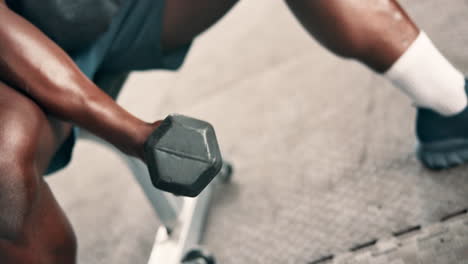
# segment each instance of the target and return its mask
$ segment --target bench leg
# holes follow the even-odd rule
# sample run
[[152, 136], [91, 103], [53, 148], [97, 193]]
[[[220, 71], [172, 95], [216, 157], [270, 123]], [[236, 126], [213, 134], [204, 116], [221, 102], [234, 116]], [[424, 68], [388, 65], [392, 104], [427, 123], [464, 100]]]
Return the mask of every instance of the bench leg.
[[[164, 192], [154, 188], [151, 182], [149, 174], [145, 164], [137, 159], [122, 155], [121, 156], [131, 170], [133, 175], [141, 187], [162, 224], [157, 232], [151, 255], [148, 264], [181, 264], [187, 254], [198, 247], [203, 234], [207, 215], [210, 205], [211, 198], [216, 185], [229, 182], [232, 172], [231, 164], [225, 163], [221, 171], [216, 177], [205, 189], [200, 195], [194, 198], [184, 197], [177, 197], [169, 193]], [[88, 133], [81, 131], [80, 138], [88, 139], [109, 146], [110, 145]]]
[[193, 249], [197, 248], [202, 237], [207, 215], [215, 185], [229, 181], [232, 170], [230, 164], [225, 164], [219, 175], [213, 181], [197, 198], [182, 197], [176, 197], [171, 194], [160, 191], [154, 188], [151, 183], [147, 170], [144, 164], [138, 160], [134, 159], [127, 159], [133, 174], [142, 188], [162, 223], [162, 225], [157, 232], [152, 252], [148, 264], [155, 264], [163, 263], [168, 264], [180, 264], [186, 255]]

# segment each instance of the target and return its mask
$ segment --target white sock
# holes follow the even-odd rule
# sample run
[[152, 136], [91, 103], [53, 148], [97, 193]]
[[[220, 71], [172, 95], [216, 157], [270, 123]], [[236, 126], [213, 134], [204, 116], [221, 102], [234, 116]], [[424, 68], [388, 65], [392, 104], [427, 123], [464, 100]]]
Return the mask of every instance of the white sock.
[[394, 85], [398, 87], [412, 99], [416, 106], [429, 108], [443, 115], [447, 116], [456, 114], [462, 111], [467, 105], [467, 97], [465, 91], [465, 80], [464, 75], [453, 66], [440, 52], [424, 32], [421, 32], [417, 38], [408, 49], [393, 65], [385, 74], [385, 77], [389, 79]]

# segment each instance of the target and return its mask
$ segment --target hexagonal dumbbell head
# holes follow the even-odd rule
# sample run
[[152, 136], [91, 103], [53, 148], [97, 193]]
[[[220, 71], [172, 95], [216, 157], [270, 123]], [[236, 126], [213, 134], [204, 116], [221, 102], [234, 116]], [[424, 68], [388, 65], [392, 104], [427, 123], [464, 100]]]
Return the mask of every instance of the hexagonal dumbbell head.
[[214, 130], [212, 126], [207, 122], [184, 116], [174, 114], [167, 117], [160, 125], [150, 136], [145, 145], [145, 156], [153, 185], [157, 188], [166, 191], [179, 195], [194, 197], [198, 195], [211, 181], [215, 177], [222, 167], [222, 159]]

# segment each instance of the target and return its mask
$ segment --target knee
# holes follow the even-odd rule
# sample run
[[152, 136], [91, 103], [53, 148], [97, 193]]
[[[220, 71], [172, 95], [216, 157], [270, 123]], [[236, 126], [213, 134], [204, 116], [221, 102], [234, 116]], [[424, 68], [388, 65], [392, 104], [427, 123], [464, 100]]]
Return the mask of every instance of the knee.
[[16, 240], [22, 233], [28, 214], [30, 214], [34, 203], [38, 196], [38, 187], [39, 183], [38, 179], [33, 176], [34, 172], [32, 166], [24, 166], [18, 158], [19, 157], [10, 157], [0, 154], [0, 238], [11, 240]]
[[3, 96], [0, 100], [0, 238], [9, 239], [13, 239], [21, 234], [27, 217], [31, 212], [34, 204], [38, 197], [40, 181], [37, 164], [42, 150], [41, 136], [43, 127], [47, 120], [45, 115], [39, 107], [32, 101], [18, 93], [14, 90], [0, 83], [0, 92]]
[[34, 140], [31, 139], [31, 131], [25, 131], [19, 120], [15, 122], [6, 122], [1, 126], [0, 141], [0, 233], [0, 237], [7, 239], [13, 239], [20, 235], [28, 214], [29, 214], [38, 195], [39, 186], [39, 178], [37, 172], [35, 157], [35, 151], [31, 144]]

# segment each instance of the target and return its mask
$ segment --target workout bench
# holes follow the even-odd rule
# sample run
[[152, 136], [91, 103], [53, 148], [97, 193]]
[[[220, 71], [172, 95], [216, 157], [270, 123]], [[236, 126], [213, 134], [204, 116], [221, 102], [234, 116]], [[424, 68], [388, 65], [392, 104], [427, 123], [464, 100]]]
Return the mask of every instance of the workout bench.
[[[229, 182], [232, 174], [232, 167], [229, 163], [224, 163], [222, 168], [216, 177], [204, 190], [197, 198], [177, 197], [169, 193], [164, 192], [154, 188], [151, 182], [147, 168], [145, 164], [137, 159], [121, 154], [141, 187], [160, 220], [162, 225], [158, 229], [150, 258], [148, 264], [215, 264], [214, 256], [199, 247], [199, 243], [203, 233], [207, 212], [208, 212], [213, 191], [215, 186], [220, 184]], [[129, 73], [109, 74], [98, 73], [94, 81], [112, 97], [116, 99]], [[90, 139], [108, 146], [111, 145], [85, 131], [78, 136], [81, 138]]]

